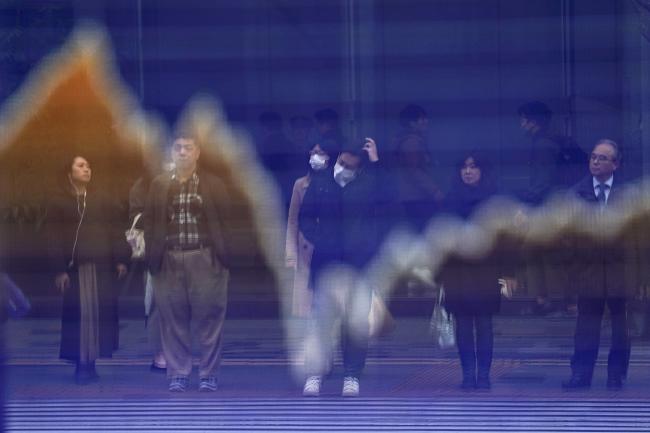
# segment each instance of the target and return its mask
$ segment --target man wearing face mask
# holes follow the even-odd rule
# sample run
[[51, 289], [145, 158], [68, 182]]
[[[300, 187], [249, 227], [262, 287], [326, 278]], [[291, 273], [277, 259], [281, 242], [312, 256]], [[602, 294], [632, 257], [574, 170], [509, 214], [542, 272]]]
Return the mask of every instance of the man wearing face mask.
[[[380, 222], [388, 220], [378, 214], [386, 209], [385, 200], [386, 194], [380, 193], [378, 185], [382, 170], [375, 141], [367, 137], [364, 142], [345, 146], [332, 167], [321, 171], [318, 176], [314, 176], [306, 192], [300, 214], [300, 228], [306, 239], [314, 246], [311, 280], [314, 284], [314, 346], [306, 354], [306, 368], [308, 376], [303, 391], [304, 396], [318, 396], [323, 375], [326, 370], [330, 354], [331, 331], [338, 315], [342, 316], [341, 342], [344, 370], [343, 397], [353, 397], [359, 395], [359, 379], [365, 364], [368, 342], [368, 317], [372, 292], [361, 276], [371, 259], [378, 250], [382, 233], [386, 231]], [[333, 274], [340, 278], [335, 281], [329, 278]]]
[[287, 268], [293, 272], [292, 315], [299, 317], [308, 317], [311, 309], [312, 294], [309, 282], [310, 268], [313, 251], [313, 246], [299, 229], [298, 219], [305, 193], [314, 177], [327, 176], [330, 159], [334, 158], [339, 153], [339, 146], [336, 140], [322, 140], [310, 149], [308, 161], [310, 168], [307, 174], [295, 181], [291, 198], [287, 222], [287, 228], [285, 252], [285, 263]]

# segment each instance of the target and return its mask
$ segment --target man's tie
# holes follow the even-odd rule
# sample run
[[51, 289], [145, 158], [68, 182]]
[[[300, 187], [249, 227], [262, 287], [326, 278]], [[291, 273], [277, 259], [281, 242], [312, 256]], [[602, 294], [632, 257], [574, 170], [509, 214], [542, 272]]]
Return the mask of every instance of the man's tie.
[[601, 211], [602, 210], [606, 207], [607, 203], [607, 199], [606, 192], [609, 188], [609, 184], [601, 183], [597, 185], [598, 192], [597, 197]]

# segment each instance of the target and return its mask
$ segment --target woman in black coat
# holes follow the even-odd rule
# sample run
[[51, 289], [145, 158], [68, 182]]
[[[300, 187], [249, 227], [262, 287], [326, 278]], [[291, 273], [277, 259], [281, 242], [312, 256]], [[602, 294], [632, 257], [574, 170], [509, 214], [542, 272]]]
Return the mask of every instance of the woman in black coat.
[[63, 304], [61, 334], [60, 357], [76, 362], [76, 381], [81, 384], [96, 380], [95, 361], [98, 357], [111, 357], [118, 344], [117, 294], [114, 288], [115, 279], [125, 276], [129, 250], [116, 207], [100, 193], [89, 188], [92, 172], [88, 162], [83, 156], [75, 156], [67, 167], [63, 187], [53, 195], [48, 208], [47, 227], [50, 266], [55, 275], [55, 284], [63, 294]]
[[[492, 316], [500, 310], [500, 289], [498, 284], [501, 268], [500, 255], [493, 250], [483, 257], [469, 258], [454, 255], [449, 257], [443, 266], [439, 279], [443, 284], [446, 296], [445, 307], [456, 318], [456, 338], [463, 374], [462, 389], [487, 389], [491, 387], [489, 377], [493, 351], [493, 331]], [[477, 209], [497, 192], [489, 177], [488, 166], [479, 152], [469, 152], [464, 155], [457, 165], [458, 176], [446, 203], [447, 211], [461, 218], [469, 219]]]

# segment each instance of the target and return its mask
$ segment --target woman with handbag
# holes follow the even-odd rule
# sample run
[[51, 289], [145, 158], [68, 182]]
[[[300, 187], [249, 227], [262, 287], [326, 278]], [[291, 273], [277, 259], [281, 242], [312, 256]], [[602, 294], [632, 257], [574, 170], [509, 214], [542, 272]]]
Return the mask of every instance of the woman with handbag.
[[[501, 270], [499, 255], [494, 251], [490, 251], [484, 256], [467, 258], [456, 254], [449, 257], [443, 265], [438, 279], [445, 288], [445, 309], [454, 315], [456, 326], [456, 340], [463, 374], [461, 389], [491, 389], [489, 376], [493, 353], [493, 328], [492, 317], [500, 308], [500, 288], [498, 282]], [[467, 152], [457, 163], [458, 175], [446, 202], [447, 211], [465, 220], [469, 219], [479, 207], [496, 194], [496, 189], [489, 175], [489, 167], [483, 156], [478, 152]]]
[[162, 348], [160, 315], [157, 308], [154, 297], [151, 276], [146, 267], [144, 259], [145, 255], [144, 232], [144, 220], [143, 216], [146, 199], [153, 176], [148, 170], [136, 181], [129, 192], [129, 216], [131, 223], [131, 227], [126, 233], [127, 241], [131, 247], [132, 253], [131, 257], [133, 265], [132, 272], [140, 277], [144, 288], [144, 306], [146, 319], [145, 323], [149, 344], [154, 357], [149, 369], [153, 372], [165, 373], [167, 364]]
[[111, 357], [118, 344], [117, 294], [114, 287], [115, 281], [126, 276], [129, 249], [119, 224], [117, 207], [99, 191], [90, 188], [92, 172], [87, 158], [77, 155], [66, 164], [62, 187], [53, 195], [48, 208], [47, 227], [50, 268], [55, 274], [55, 285], [63, 294], [63, 304], [61, 334], [60, 357], [76, 363], [76, 381], [81, 385], [98, 379], [94, 362], [100, 357]]

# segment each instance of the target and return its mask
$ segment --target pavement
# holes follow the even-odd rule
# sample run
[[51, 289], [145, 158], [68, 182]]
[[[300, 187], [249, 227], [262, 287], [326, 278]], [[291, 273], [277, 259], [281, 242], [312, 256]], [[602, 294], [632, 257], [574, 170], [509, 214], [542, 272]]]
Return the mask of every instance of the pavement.
[[468, 392], [458, 389], [461, 373], [455, 349], [436, 349], [428, 332], [428, 317], [397, 317], [397, 327], [391, 334], [371, 342], [366, 370], [361, 380], [361, 397], [354, 399], [340, 398], [342, 375], [340, 357], [336, 357], [333, 374], [325, 380], [320, 398], [302, 398], [302, 381], [297, 373], [302, 357], [300, 341], [309, 324], [303, 319], [229, 318], [224, 331], [224, 359], [217, 393], [198, 393], [196, 371], [188, 391], [180, 395], [168, 393], [166, 375], [148, 370], [151, 361], [143, 319], [129, 318], [121, 321], [120, 348], [111, 359], [98, 360], [99, 382], [82, 386], [73, 383], [74, 366], [58, 359], [59, 324], [56, 318], [33, 318], [10, 321], [6, 326], [6, 431], [388, 431], [650, 431], [650, 341], [634, 339], [628, 381], [621, 391], [608, 391], [605, 386], [609, 333], [604, 322], [601, 349], [592, 388], [586, 391], [563, 392], [559, 383], [569, 375], [569, 359], [572, 351], [574, 318], [503, 315], [495, 318], [495, 351], [492, 375], [493, 389], [488, 392]]

